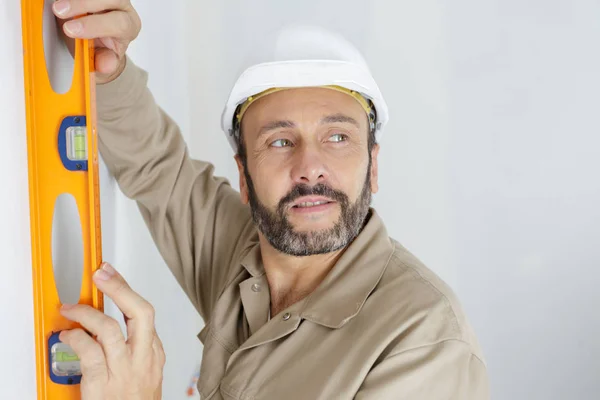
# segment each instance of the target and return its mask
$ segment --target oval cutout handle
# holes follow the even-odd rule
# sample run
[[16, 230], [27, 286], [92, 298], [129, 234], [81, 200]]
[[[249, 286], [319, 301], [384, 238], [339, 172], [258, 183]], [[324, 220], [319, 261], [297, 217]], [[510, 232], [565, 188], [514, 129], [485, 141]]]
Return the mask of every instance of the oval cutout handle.
[[54, 278], [61, 303], [65, 303], [74, 304], [79, 302], [83, 275], [83, 265], [84, 261], [82, 229], [80, 216], [75, 198], [70, 193], [64, 193], [56, 198], [53, 218], [52, 233], [52, 257]]
[[44, 0], [43, 26], [44, 52], [46, 64], [46, 68], [49, 76], [49, 80], [53, 90], [58, 94], [65, 94], [71, 89], [74, 72], [74, 60], [69, 51], [61, 36], [56, 18], [52, 10], [53, 0]]

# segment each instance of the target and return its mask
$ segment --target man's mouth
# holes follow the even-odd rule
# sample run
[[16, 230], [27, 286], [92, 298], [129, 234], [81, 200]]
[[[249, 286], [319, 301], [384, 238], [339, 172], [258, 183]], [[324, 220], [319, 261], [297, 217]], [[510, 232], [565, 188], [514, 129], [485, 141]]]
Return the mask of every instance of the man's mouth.
[[296, 208], [304, 208], [316, 206], [330, 203], [329, 201], [319, 201], [315, 202], [304, 202], [293, 206]]
[[301, 209], [316, 207], [321, 206], [327, 204], [334, 203], [334, 201], [323, 197], [312, 197], [310, 198], [304, 197], [297, 200], [292, 206], [292, 208]]

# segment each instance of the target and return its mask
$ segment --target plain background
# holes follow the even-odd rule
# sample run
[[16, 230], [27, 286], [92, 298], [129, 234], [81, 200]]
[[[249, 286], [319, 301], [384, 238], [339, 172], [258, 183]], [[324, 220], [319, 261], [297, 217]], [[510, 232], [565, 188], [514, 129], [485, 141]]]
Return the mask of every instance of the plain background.
[[[210, 160], [236, 188], [238, 178], [232, 152], [220, 130], [219, 117], [245, 51], [263, 34], [290, 22], [309, 22], [339, 31], [356, 44], [365, 55], [390, 107], [391, 119], [383, 138], [380, 159], [380, 191], [373, 202], [392, 234], [451, 285], [461, 300], [486, 354], [494, 399], [527, 400], [596, 399], [600, 390], [600, 314], [597, 310], [600, 254], [596, 243], [600, 237], [599, 74], [600, 5], [597, 1], [434, 0], [410, 1], [307, 0], [300, 2], [230, 0], [226, 2], [134, 0], [145, 26], [129, 52], [133, 60], [150, 73], [150, 87], [160, 105], [180, 124], [194, 157]], [[30, 239], [20, 15], [19, 1], [4, 1], [0, 7], [0, 120], [3, 124], [3, 143], [0, 147], [0, 206], [0, 247], [3, 257], [0, 305], [0, 384], [3, 399], [35, 399]], [[137, 291], [153, 303], [157, 311], [157, 329], [167, 352], [163, 398], [181, 400], [201, 357], [201, 346], [196, 336], [203, 324], [161, 259], [133, 202], [125, 198], [103, 169], [102, 184], [104, 257], [118, 268]], [[55, 247], [68, 249], [66, 241], [58, 234]], [[119, 317], [109, 301], [106, 313]]]

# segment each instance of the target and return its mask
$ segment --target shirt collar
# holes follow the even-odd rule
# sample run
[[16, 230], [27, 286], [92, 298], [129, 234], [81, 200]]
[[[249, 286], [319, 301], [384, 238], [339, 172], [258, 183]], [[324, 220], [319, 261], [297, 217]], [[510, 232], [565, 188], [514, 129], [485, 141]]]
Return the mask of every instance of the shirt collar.
[[[301, 317], [316, 323], [332, 328], [339, 328], [357, 315], [366, 300], [380, 280], [394, 250], [394, 246], [380, 217], [374, 209], [370, 209], [369, 218], [362, 231], [346, 249], [329, 273], [316, 289], [304, 300], [305, 304], [302, 308]], [[261, 276], [265, 273], [257, 237], [251, 247], [242, 260], [242, 264], [253, 277]]]

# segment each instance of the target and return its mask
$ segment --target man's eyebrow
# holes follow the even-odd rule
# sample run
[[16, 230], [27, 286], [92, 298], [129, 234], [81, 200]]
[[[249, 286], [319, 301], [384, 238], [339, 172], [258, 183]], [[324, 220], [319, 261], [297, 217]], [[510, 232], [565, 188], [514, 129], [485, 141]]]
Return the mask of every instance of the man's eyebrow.
[[336, 113], [338, 114], [334, 114], [326, 116], [321, 120], [321, 124], [336, 123], [347, 123], [355, 125], [358, 128], [360, 128], [360, 125], [355, 119], [351, 117], [341, 113]]
[[[322, 118], [320, 122], [321, 124], [342, 123], [348, 123], [354, 125], [358, 128], [360, 128], [359, 122], [355, 119], [351, 117], [341, 113], [328, 115]], [[259, 131], [259, 136], [267, 133], [270, 131], [278, 129], [295, 128], [296, 126], [294, 122], [289, 120], [275, 120], [269, 122], [261, 127]]]
[[260, 128], [259, 132], [259, 136], [267, 133], [272, 130], [284, 128], [295, 128], [296, 124], [292, 121], [286, 120], [275, 120], [269, 122]]

